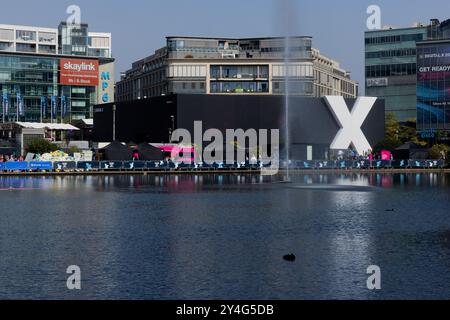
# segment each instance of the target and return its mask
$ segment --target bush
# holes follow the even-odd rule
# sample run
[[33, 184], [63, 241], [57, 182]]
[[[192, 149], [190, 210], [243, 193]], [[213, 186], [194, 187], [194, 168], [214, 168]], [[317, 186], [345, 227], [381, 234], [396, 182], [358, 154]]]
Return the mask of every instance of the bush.
[[433, 160], [442, 159], [443, 157], [444, 154], [445, 156], [445, 157], [448, 161], [448, 155], [450, 151], [450, 147], [446, 145], [442, 144], [436, 144], [429, 150], [428, 154], [428, 158]]
[[67, 151], [68, 154], [73, 155], [75, 153], [80, 153], [81, 151], [78, 147], [74, 146], [70, 147]]
[[382, 151], [383, 150], [393, 151], [402, 145], [402, 143], [399, 139], [391, 137], [388, 137], [381, 141], [375, 146], [373, 151], [374, 153], [378, 153]]
[[26, 149], [27, 152], [41, 155], [47, 153], [53, 152], [58, 150], [58, 147], [54, 144], [44, 139], [36, 139], [31, 142]]

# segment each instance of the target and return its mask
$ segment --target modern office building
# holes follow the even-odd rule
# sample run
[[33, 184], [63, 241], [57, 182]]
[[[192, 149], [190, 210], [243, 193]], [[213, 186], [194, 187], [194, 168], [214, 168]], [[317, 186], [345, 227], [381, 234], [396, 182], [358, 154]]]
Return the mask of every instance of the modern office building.
[[[317, 50], [312, 49], [312, 37], [291, 37], [288, 42], [283, 38], [263, 38], [239, 39], [184, 37], [166, 37], [166, 46], [158, 50], [152, 55], [132, 64], [132, 68], [121, 75], [121, 81], [116, 84], [116, 101], [127, 101], [171, 94], [227, 94], [276, 95], [285, 93], [285, 79], [288, 78], [289, 94], [309, 97], [320, 96], [327, 94], [341, 95], [348, 98], [355, 98], [358, 93], [358, 84], [350, 78], [349, 73], [339, 67], [339, 63], [324, 56]], [[286, 61], [289, 66], [286, 71]]]
[[415, 121], [417, 117], [417, 99], [416, 95], [417, 79], [417, 43], [422, 41], [448, 38], [450, 34], [448, 30], [449, 20], [441, 22], [433, 18], [429, 25], [417, 24], [409, 28], [397, 28], [387, 27], [382, 30], [368, 31], [365, 34], [365, 53], [366, 95], [382, 98], [386, 101], [386, 113], [394, 113], [399, 121], [404, 122], [412, 120]]
[[45, 28], [11, 25], [0, 25], [0, 121], [5, 122], [19, 121], [34, 122], [68, 122], [78, 119], [92, 118], [93, 104], [114, 102], [114, 62], [111, 51], [111, 33], [93, 33], [88, 31], [88, 25], [69, 26], [63, 22], [56, 28]]

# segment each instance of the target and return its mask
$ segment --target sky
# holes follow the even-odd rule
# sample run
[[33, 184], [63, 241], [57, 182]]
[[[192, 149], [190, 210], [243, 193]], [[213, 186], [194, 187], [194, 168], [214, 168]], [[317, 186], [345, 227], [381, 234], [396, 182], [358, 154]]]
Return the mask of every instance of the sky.
[[113, 55], [116, 59], [116, 79], [121, 72], [130, 68], [132, 62], [152, 54], [157, 49], [165, 45], [165, 37], [170, 35], [220, 37], [260, 37], [281, 35], [286, 17], [291, 17], [292, 22], [289, 26], [291, 34], [308, 35], [313, 37], [313, 46], [329, 57], [340, 62], [342, 67], [352, 73], [352, 78], [359, 82], [362, 90], [364, 86], [364, 32], [366, 31], [367, 7], [373, 4], [380, 6], [381, 10], [382, 25], [389, 25], [399, 27], [409, 27], [415, 22], [428, 23], [431, 18], [443, 20], [450, 18], [450, 1], [446, 0], [342, 0], [338, 1], [324, 0], [285, 0], [292, 2], [288, 7], [280, 5], [281, 0], [125, 0], [38, 0], [17, 0], [11, 1], [1, 0], [0, 24], [15, 24], [57, 28], [58, 22], [67, 20], [66, 8], [73, 3], [81, 8], [82, 21], [88, 23], [92, 32], [112, 32]]

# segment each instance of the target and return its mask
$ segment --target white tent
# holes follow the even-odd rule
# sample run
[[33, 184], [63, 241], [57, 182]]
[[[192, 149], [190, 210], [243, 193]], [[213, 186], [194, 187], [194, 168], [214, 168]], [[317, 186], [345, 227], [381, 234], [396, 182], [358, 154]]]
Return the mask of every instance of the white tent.
[[42, 123], [22, 122], [16, 122], [16, 124], [26, 129], [44, 129], [51, 130], [72, 131], [79, 131], [79, 128], [69, 124], [46, 123]]

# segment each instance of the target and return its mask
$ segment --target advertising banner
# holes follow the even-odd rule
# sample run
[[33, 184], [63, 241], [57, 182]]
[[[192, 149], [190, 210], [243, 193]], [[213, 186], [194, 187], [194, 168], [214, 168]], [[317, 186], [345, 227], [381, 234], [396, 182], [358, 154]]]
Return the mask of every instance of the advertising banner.
[[391, 161], [391, 166], [394, 168], [407, 168], [409, 165], [409, 161], [407, 160], [393, 160], [395, 161]]
[[439, 44], [418, 45], [417, 56], [417, 125], [420, 130], [433, 129], [438, 129], [450, 124], [450, 43], [443, 43]]
[[20, 170], [18, 171], [28, 170], [28, 162], [6, 162], [5, 165], [5, 170], [11, 171]]
[[134, 161], [130, 161], [128, 162], [124, 162], [124, 169], [130, 170], [139, 169], [145, 169], [146, 167], [146, 162], [144, 161], [138, 161], [132, 162]]
[[32, 170], [52, 170], [53, 168], [53, 163], [51, 162], [30, 162], [29, 165], [29, 169]]
[[296, 163], [296, 167], [302, 169], [314, 169], [315, 167], [315, 162], [313, 161], [297, 161]]
[[83, 169], [87, 171], [89, 171], [95, 169], [99, 169], [99, 162], [93, 161], [95, 162], [78, 162], [77, 165], [77, 169]]
[[106, 170], [118, 170], [123, 168], [123, 162], [117, 161], [104, 161], [100, 163], [100, 168]]
[[337, 161], [317, 161], [316, 164], [316, 168], [319, 169], [332, 169], [336, 168], [337, 163], [335, 162]]
[[57, 170], [61, 171], [72, 170], [76, 169], [77, 165], [77, 163], [75, 162], [55, 162], [54, 165], [54, 169]]
[[98, 86], [99, 80], [99, 64], [97, 60], [66, 59], [60, 59], [60, 82], [62, 85], [83, 86]]

